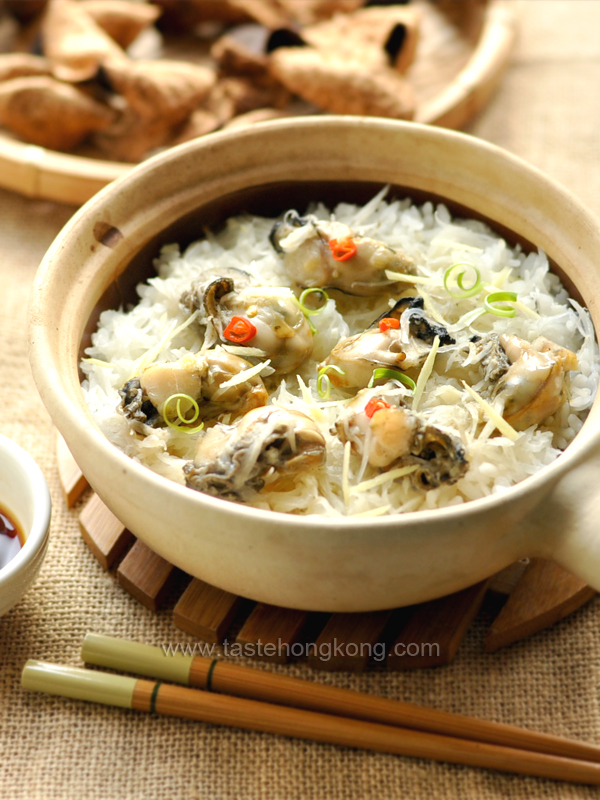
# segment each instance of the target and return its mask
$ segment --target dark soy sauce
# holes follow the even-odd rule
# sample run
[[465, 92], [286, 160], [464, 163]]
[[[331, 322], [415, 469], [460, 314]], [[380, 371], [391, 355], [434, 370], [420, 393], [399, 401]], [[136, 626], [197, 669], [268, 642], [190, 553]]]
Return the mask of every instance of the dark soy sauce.
[[0, 507], [0, 569], [7, 565], [11, 559], [15, 557], [25, 542], [25, 538], [19, 526], [14, 519], [4, 508]]

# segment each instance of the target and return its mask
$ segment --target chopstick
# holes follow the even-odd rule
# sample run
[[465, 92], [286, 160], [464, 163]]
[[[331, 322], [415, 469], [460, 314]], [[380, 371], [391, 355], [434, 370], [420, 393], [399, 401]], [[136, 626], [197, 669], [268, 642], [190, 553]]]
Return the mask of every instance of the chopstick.
[[600, 764], [467, 740], [287, 707], [152, 681], [29, 660], [21, 673], [23, 688], [72, 698], [240, 728], [406, 756], [418, 757], [527, 775], [596, 785], [600, 785]]
[[262, 671], [210, 658], [182, 654], [168, 655], [159, 647], [91, 633], [85, 636], [81, 653], [84, 661], [91, 664], [194, 687], [199, 689], [362, 720], [479, 742], [593, 762], [600, 762], [600, 746], [507, 725], [393, 700]]

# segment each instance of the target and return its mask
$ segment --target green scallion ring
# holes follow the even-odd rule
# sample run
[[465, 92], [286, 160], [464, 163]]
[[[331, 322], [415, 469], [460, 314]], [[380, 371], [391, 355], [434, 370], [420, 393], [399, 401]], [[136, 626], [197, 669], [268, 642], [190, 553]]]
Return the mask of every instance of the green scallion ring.
[[[198, 432], [204, 428], [204, 422], [194, 428], [181, 428], [178, 422], [173, 422], [168, 419], [167, 412], [168, 406], [172, 401], [176, 400], [176, 419], [181, 423], [187, 425], [196, 421], [201, 413], [197, 402], [191, 396], [184, 393], [178, 393], [170, 396], [163, 405], [163, 417], [166, 423], [170, 427], [175, 428], [189, 434]], [[192, 406], [193, 414], [190, 418], [186, 418], [181, 411], [181, 405], [182, 399], [190, 402]]]
[[397, 380], [409, 387], [413, 392], [416, 388], [416, 383], [408, 376], [397, 370], [385, 368], [376, 368], [373, 372], [372, 376], [368, 384], [368, 388], [373, 388], [375, 381], [382, 379]]
[[[444, 287], [451, 296], [461, 299], [468, 298], [474, 296], [480, 292], [482, 287], [482, 282], [479, 270], [473, 265], [467, 262], [459, 262], [451, 266], [445, 271], [443, 281]], [[456, 283], [458, 287], [458, 291], [449, 287], [449, 281], [452, 274], [456, 269], [462, 267], [468, 268], [474, 272], [475, 276], [475, 281], [471, 287], [465, 287], [464, 282], [464, 278], [466, 274], [466, 268], [456, 276]]]
[[[305, 316], [309, 316], [321, 313], [323, 311], [327, 304], [329, 297], [325, 290], [317, 287], [311, 287], [313, 288], [308, 288], [302, 291], [298, 301], [301, 308]], [[323, 297], [324, 301], [320, 307], [316, 309], [310, 309], [305, 304], [305, 300], [309, 295], [314, 293], [319, 293]]]
[[505, 291], [491, 292], [485, 299], [484, 304], [486, 311], [500, 317], [514, 317], [516, 314], [516, 309], [509, 306], [495, 306], [494, 303], [505, 302], [517, 302], [517, 295], [515, 292]]
[[322, 400], [326, 400], [330, 397], [331, 387], [331, 381], [329, 377], [326, 373], [319, 373], [317, 380], [317, 391]]
[[329, 370], [333, 370], [341, 375], [345, 374], [344, 370], [334, 365], [327, 365], [319, 370], [317, 378], [317, 391], [320, 397], [325, 400], [329, 399], [331, 388], [331, 381], [327, 373]]

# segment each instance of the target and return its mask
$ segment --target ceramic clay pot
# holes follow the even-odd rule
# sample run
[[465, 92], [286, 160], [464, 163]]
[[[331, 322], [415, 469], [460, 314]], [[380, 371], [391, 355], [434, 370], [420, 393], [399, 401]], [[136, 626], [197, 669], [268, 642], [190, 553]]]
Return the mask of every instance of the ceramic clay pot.
[[600, 324], [599, 222], [572, 195], [538, 171], [496, 147], [459, 133], [407, 123], [363, 118], [313, 117], [272, 122], [244, 130], [208, 136], [168, 151], [139, 166], [95, 196], [68, 223], [49, 250], [39, 270], [32, 297], [30, 327], [32, 369], [43, 401], [92, 487], [116, 516], [154, 551], [191, 574], [225, 590], [271, 604], [321, 611], [366, 611], [416, 603], [456, 591], [485, 578], [519, 558], [530, 555], [552, 558], [600, 590], [600, 425], [598, 400], [576, 439], [556, 461], [504, 493], [449, 508], [372, 519], [305, 517], [263, 511], [204, 495], [165, 480], [130, 459], [105, 439], [87, 409], [80, 387], [78, 360], [102, 309], [134, 299], [133, 285], [151, 274], [151, 260], [164, 242], [190, 242], [201, 235], [203, 225], [213, 225], [242, 210], [272, 215], [312, 200], [365, 202], [385, 183], [398, 195], [443, 200], [455, 214], [483, 218], [510, 241], [545, 250], [567, 287], [589, 307], [597, 331]]

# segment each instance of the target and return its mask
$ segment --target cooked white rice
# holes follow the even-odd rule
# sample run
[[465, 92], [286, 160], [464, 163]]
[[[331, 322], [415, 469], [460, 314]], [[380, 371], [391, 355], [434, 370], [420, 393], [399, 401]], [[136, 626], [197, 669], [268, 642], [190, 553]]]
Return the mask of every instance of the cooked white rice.
[[[259, 491], [249, 502], [256, 507], [300, 514], [339, 515], [385, 515], [458, 504], [508, 489], [555, 459], [580, 429], [597, 390], [599, 366], [598, 350], [589, 314], [566, 291], [555, 274], [550, 272], [544, 252], [524, 254], [480, 222], [452, 218], [445, 206], [426, 203], [419, 208], [407, 200], [386, 202], [384, 189], [364, 207], [340, 203], [332, 213], [320, 204], [310, 210], [319, 218], [341, 220], [359, 234], [379, 239], [413, 257], [419, 268], [418, 275], [431, 281], [406, 285], [406, 294], [422, 294], [427, 315], [446, 326], [458, 345], [441, 347], [418, 409], [428, 422], [460, 437], [469, 461], [469, 470], [457, 483], [426, 491], [414, 489], [408, 476], [398, 476], [398, 469], [381, 474], [352, 453], [344, 466], [344, 444], [330, 432], [338, 413], [351, 396], [347, 390], [333, 390], [326, 402], [317, 394], [317, 367], [342, 337], [364, 330], [399, 297], [353, 298], [334, 291], [322, 312], [310, 318], [316, 328], [313, 352], [297, 374], [269, 379], [269, 366], [261, 371], [273, 403], [305, 412], [315, 420], [327, 442], [327, 460], [322, 468], [297, 476], [290, 491]], [[267, 239], [274, 219], [233, 217], [218, 236], [210, 232], [181, 253], [177, 244], [165, 245], [155, 263], [158, 276], [137, 288], [140, 300], [133, 309], [104, 311], [82, 367], [86, 377], [82, 390], [99, 425], [110, 441], [136, 460], [169, 479], [184, 484], [182, 466], [193, 456], [198, 435], [186, 435], [171, 427], [159, 428], [143, 439], [136, 435], [118, 409], [120, 387], [151, 363], [174, 360], [202, 348], [202, 329], [185, 315], [179, 305], [179, 297], [207, 268], [236, 266], [254, 274], [264, 286], [289, 286], [282, 262]], [[477, 391], [482, 377], [465, 347], [472, 335], [509, 332], [530, 341], [541, 335], [577, 353], [580, 369], [572, 375], [568, 400], [543, 425], [520, 432], [514, 440], [500, 433], [462, 383], [463, 378]], [[517, 293], [522, 307], [512, 319], [488, 314], [464, 316], [481, 308], [485, 294], [458, 300], [444, 289], [442, 279], [447, 268], [460, 261], [477, 266], [484, 284]], [[411, 391], [402, 386], [396, 390], [411, 406]]]

